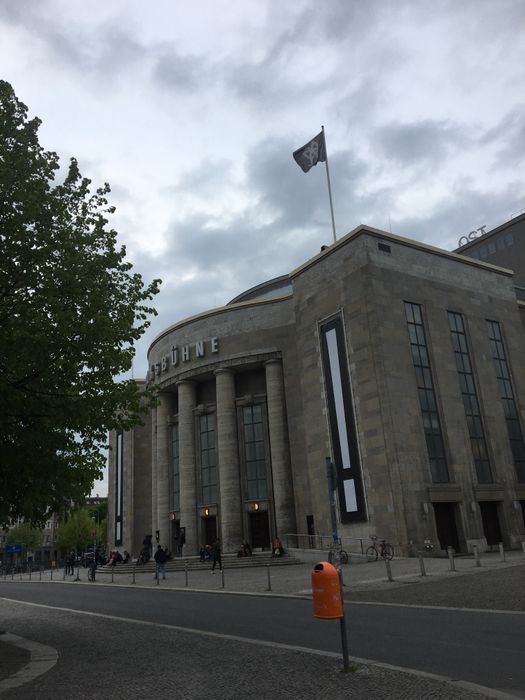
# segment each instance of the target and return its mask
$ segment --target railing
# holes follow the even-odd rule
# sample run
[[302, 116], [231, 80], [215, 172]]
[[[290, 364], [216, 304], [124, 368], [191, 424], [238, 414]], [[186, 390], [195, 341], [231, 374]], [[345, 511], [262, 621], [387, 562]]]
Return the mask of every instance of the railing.
[[[281, 536], [284, 547], [307, 550], [307, 549], [320, 550], [328, 550], [333, 544], [333, 539], [332, 535], [315, 535], [292, 533], [287, 533]], [[364, 554], [365, 550], [368, 545], [368, 539], [358, 538], [339, 537], [342, 548], [349, 553], [360, 554]]]

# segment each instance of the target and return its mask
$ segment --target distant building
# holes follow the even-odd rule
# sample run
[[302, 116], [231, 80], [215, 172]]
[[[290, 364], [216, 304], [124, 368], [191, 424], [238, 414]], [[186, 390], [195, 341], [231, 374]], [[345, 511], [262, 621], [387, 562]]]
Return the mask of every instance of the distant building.
[[[244, 539], [254, 547], [268, 548], [276, 535], [297, 546], [315, 545], [318, 535], [332, 535], [325, 462], [328, 456], [336, 463], [338, 480], [338, 532], [353, 549], [368, 545], [371, 534], [385, 537], [403, 553], [415, 553], [427, 539], [443, 550], [450, 546], [463, 553], [474, 545], [516, 547], [525, 536], [525, 448], [524, 437], [525, 355], [525, 302], [520, 301], [525, 282], [523, 216], [453, 253], [361, 225], [289, 274], [250, 289], [224, 307], [202, 313], [168, 327], [150, 344], [147, 382], [158, 389], [159, 404], [143, 427], [110, 436], [108, 524], [111, 547], [120, 546], [137, 554], [147, 533], [175, 552], [181, 528], [185, 529], [185, 553], [196, 554], [199, 545], [220, 536], [225, 551], [235, 551]], [[481, 258], [482, 245], [493, 243], [503, 258]]]

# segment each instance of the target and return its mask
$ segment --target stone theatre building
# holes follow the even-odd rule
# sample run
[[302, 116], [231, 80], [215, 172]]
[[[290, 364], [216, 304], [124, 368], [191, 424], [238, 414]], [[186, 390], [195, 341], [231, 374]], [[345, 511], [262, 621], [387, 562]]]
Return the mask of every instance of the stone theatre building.
[[243, 540], [266, 549], [275, 536], [331, 534], [325, 462], [329, 456], [337, 466], [338, 529], [345, 543], [375, 534], [389, 540], [400, 552], [413, 553], [428, 538], [440, 549], [450, 546], [463, 553], [474, 543], [484, 548], [501, 542], [515, 548], [525, 537], [525, 329], [525, 232], [524, 214], [452, 253], [362, 225], [287, 275], [252, 288], [225, 305], [171, 325], [154, 340], [149, 350], [147, 382], [158, 389], [158, 405], [145, 425], [127, 433], [112, 434], [109, 464], [109, 546], [126, 548], [136, 556], [147, 533], [174, 552], [180, 529], [185, 528], [185, 554], [196, 554], [200, 545], [220, 536], [224, 551], [236, 551]]

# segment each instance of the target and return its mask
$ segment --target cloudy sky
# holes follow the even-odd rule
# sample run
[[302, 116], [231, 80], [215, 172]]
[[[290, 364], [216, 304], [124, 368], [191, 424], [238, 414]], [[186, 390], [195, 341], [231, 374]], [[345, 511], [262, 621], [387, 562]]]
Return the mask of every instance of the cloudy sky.
[[525, 208], [525, 0], [201, 0], [196, 4], [165, 0], [147, 3], [142, 0], [0, 0], [0, 77], [9, 81], [32, 115], [41, 117], [40, 143], [59, 154], [64, 164], [75, 155], [82, 172], [98, 184], [108, 180], [117, 210], [112, 223], [137, 270], [148, 280], [160, 276], [164, 284], [155, 302], [159, 315], [137, 348], [134, 376], [145, 375], [147, 349], [154, 336], [167, 326], [190, 315], [225, 303], [245, 289], [291, 270], [332, 240], [325, 171], [321, 163], [305, 175], [292, 159], [292, 151], [306, 143], [325, 125], [338, 238], [361, 222], [449, 249], [456, 247], [459, 237], [485, 224], [489, 230]]

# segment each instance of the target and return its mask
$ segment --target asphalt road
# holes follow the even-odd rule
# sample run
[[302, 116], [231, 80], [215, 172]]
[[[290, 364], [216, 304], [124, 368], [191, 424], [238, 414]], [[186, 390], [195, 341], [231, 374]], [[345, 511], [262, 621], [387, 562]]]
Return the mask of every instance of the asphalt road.
[[[346, 604], [346, 612], [350, 655], [472, 682], [525, 697], [525, 615], [516, 612], [499, 613], [370, 604]], [[0, 587], [0, 597], [34, 602], [43, 605], [174, 626], [187, 629], [335, 652], [340, 652], [339, 622], [335, 621], [320, 621], [313, 618], [311, 601], [286, 598], [216, 594], [122, 587], [3, 582]], [[48, 644], [41, 634], [38, 641]]]

